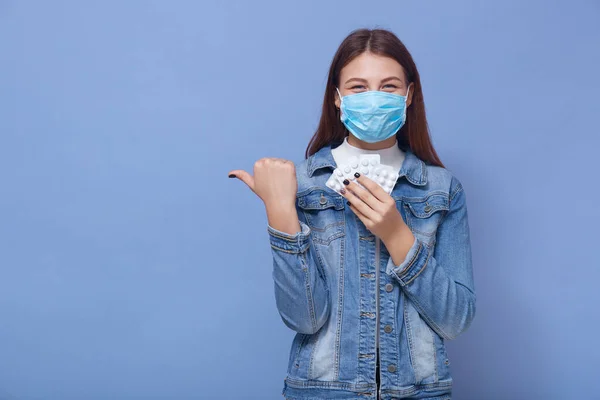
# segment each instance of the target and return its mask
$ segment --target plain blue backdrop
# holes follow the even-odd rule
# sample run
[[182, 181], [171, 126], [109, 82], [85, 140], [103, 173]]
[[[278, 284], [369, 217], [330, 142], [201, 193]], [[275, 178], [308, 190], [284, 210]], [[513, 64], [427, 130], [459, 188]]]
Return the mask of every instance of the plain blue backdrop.
[[317, 124], [329, 64], [339, 43], [353, 28], [380, 27], [393, 30], [411, 50], [421, 74], [432, 137], [442, 161], [461, 179], [468, 197], [478, 313], [469, 331], [447, 345], [454, 373], [456, 399], [600, 399], [598, 332], [600, 328], [599, 184], [600, 5], [598, 1], [325, 1], [0, 1], [0, 399], [280, 399], [293, 332], [281, 322], [274, 301], [271, 258], [264, 205], [240, 180], [227, 178], [229, 169], [251, 169], [260, 157], [280, 157], [300, 161]]

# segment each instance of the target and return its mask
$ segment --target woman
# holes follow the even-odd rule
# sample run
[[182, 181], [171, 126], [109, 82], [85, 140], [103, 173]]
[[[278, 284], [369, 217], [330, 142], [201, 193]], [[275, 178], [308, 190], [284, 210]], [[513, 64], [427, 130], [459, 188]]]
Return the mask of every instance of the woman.
[[[268, 219], [268, 231], [273, 257], [273, 275], [277, 308], [284, 323], [296, 333], [290, 349], [287, 372], [282, 393], [286, 399], [451, 399], [452, 378], [444, 341], [455, 338], [469, 327], [474, 317], [476, 299], [473, 279], [470, 239], [465, 193], [460, 182], [440, 161], [430, 141], [419, 74], [411, 55], [399, 39], [390, 31], [361, 29], [353, 32], [342, 42], [331, 63], [319, 126], [306, 151], [306, 158], [296, 166], [290, 161], [276, 158], [262, 158], [254, 164], [254, 177], [242, 170], [231, 171], [230, 176], [241, 179], [264, 201]], [[356, 173], [356, 180], [345, 179], [339, 192], [325, 185], [335, 169], [364, 154], [378, 154], [381, 162], [399, 173], [389, 193], [367, 175]]]

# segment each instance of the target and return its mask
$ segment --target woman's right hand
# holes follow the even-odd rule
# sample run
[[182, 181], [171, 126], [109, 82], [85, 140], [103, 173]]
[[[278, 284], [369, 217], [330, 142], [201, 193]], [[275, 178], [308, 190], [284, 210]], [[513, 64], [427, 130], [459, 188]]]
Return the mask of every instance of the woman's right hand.
[[254, 176], [243, 170], [233, 170], [229, 172], [229, 176], [233, 175], [245, 183], [264, 203], [267, 210], [295, 210], [295, 204], [297, 189], [296, 172], [294, 162], [280, 158], [266, 157], [256, 161], [254, 165]]

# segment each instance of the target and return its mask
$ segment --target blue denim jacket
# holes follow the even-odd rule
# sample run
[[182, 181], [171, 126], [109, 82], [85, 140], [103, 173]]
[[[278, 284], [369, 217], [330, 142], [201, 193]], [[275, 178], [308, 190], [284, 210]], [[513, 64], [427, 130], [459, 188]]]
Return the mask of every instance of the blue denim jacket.
[[[287, 399], [378, 399], [394, 399], [405, 398], [450, 399], [452, 384], [450, 364], [444, 341], [454, 339], [469, 327], [475, 315], [476, 299], [472, 268], [470, 237], [465, 193], [459, 180], [447, 169], [426, 164], [408, 149], [398, 179], [391, 194], [403, 219], [416, 238], [403, 263], [395, 265], [383, 242], [371, 233], [347, 205], [344, 198], [324, 184], [336, 166], [330, 144], [296, 165], [298, 187], [296, 207], [302, 231], [292, 235], [267, 226], [273, 257], [273, 273], [276, 305], [283, 322], [296, 333], [291, 346], [282, 395]], [[376, 381], [376, 354], [379, 346], [381, 383], [378, 389]]]

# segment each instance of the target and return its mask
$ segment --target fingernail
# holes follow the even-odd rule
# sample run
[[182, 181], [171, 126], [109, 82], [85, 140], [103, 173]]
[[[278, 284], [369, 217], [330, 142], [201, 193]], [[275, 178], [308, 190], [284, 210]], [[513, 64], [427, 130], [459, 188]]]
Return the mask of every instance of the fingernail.
[[348, 179], [344, 179], [343, 183], [345, 184], [343, 185], [348, 185], [350, 183]]
[[234, 174], [229, 174], [228, 177], [231, 178], [236, 178], [236, 175]]
[[360, 174], [359, 172], [355, 172], [354, 176], [357, 178], [361, 175]]
[[341, 194], [345, 194], [346, 192], [345, 188], [341, 188], [340, 191]]
[[347, 205], [350, 206], [351, 206], [351, 204], [348, 200]]

